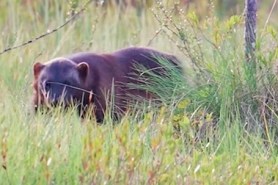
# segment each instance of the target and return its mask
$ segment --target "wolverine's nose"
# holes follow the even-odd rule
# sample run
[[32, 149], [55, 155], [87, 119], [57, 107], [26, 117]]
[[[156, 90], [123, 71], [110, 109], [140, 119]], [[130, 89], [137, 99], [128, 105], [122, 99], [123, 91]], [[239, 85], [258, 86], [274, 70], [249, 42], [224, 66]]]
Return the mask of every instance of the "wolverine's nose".
[[51, 106], [57, 106], [59, 104], [60, 100], [58, 97], [54, 97], [49, 99], [49, 104], [50, 102]]
[[57, 106], [61, 100], [61, 97], [59, 95], [51, 93], [52, 92], [48, 92], [46, 95], [47, 102], [52, 106]]
[[53, 95], [48, 98], [48, 103], [49, 101], [50, 105], [55, 107], [56, 106], [60, 106], [60, 105], [64, 106], [70, 103], [71, 101], [71, 97], [65, 96], [63, 93], [62, 95], [58, 96], [60, 95]]

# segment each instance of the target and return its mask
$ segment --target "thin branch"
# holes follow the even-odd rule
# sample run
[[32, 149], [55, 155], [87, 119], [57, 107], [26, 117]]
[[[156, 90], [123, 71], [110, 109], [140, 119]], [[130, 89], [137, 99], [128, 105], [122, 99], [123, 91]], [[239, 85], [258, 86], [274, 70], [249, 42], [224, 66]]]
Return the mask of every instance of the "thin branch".
[[277, 2], [277, 0], [274, 0], [273, 4], [267, 19], [264, 26], [263, 31], [265, 30], [268, 23], [272, 14]]
[[94, 1], [95, 0], [88, 0], [81, 9], [70, 17], [69, 19], [59, 26], [38, 36], [39, 37], [34, 38], [20, 44], [15, 46], [9, 47], [0, 52], [0, 56], [1, 55], [12, 50], [28, 45], [33, 43], [55, 32], [56, 32], [67, 25], [71, 22], [75, 20], [75, 18], [76, 18], [86, 9], [88, 5]]

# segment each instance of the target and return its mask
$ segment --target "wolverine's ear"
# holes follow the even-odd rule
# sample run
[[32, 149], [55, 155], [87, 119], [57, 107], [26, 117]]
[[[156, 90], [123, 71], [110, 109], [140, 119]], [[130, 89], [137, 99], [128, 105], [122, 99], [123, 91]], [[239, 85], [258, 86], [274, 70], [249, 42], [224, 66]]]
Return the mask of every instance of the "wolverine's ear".
[[46, 65], [41, 64], [43, 63], [38, 62], [34, 64], [33, 69], [34, 77], [37, 78], [41, 71], [45, 66]]
[[81, 78], [84, 80], [87, 76], [89, 71], [89, 66], [86, 62], [82, 62], [77, 65], [77, 69]]

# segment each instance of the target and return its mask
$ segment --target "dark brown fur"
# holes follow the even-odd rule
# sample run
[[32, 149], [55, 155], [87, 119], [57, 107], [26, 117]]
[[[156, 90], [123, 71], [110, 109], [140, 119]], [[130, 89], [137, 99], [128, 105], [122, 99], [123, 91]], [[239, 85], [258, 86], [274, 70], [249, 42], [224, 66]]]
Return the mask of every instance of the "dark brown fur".
[[[113, 91], [115, 108], [115, 113], [122, 113], [126, 111], [128, 101], [131, 95], [150, 99], [153, 95], [143, 90], [130, 88], [125, 85], [130, 83], [139, 84], [139, 73], [135, 66], [139, 64], [144, 66], [147, 70], [154, 70], [155, 73], [162, 75], [164, 72], [160, 65], [157, 61], [157, 57], [167, 59], [174, 67], [178, 67], [178, 60], [172, 55], [167, 54], [150, 49], [144, 48], [131, 47], [108, 54], [98, 54], [86, 52], [82, 53], [78, 53], [64, 58], [56, 58], [45, 64], [37, 63], [34, 66], [34, 97], [33, 104], [36, 111], [39, 106], [46, 105], [55, 105], [61, 101], [67, 106], [71, 101], [77, 106], [81, 115], [92, 105], [94, 105], [94, 112], [98, 122], [102, 121], [106, 110], [107, 100], [112, 100], [106, 97]], [[80, 89], [75, 89], [68, 86], [64, 86], [63, 84], [69, 84]]]

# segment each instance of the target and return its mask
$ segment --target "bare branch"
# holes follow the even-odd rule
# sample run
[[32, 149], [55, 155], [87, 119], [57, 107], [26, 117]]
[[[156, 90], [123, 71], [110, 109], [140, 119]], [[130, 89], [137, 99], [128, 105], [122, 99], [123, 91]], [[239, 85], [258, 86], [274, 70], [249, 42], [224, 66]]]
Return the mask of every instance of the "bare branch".
[[67, 20], [64, 23], [57, 27], [40, 35], [39, 36], [29, 40], [20, 44], [15, 46], [9, 47], [0, 52], [0, 56], [1, 55], [12, 50], [28, 45], [33, 43], [55, 32], [56, 32], [67, 25], [71, 22], [72, 22], [86, 9], [88, 5], [94, 1], [95, 0], [88, 0], [79, 11], [75, 13]]

